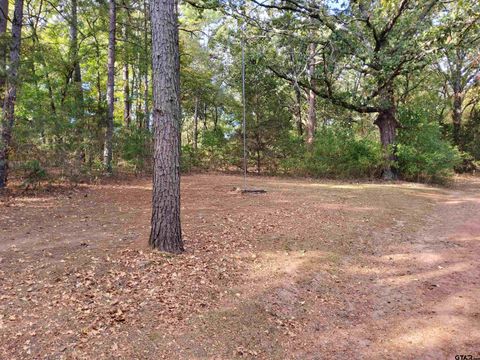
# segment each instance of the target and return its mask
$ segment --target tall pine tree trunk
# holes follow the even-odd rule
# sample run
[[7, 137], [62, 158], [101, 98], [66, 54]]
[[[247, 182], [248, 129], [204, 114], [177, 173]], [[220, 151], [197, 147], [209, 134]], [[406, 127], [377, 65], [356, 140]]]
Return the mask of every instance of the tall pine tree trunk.
[[114, 103], [115, 67], [114, 69], [115, 59], [116, 33], [116, 5], [115, 0], [109, 0], [109, 34], [108, 55], [107, 78], [107, 103], [108, 107], [107, 112], [107, 124], [104, 147], [104, 151], [103, 164], [106, 171], [110, 173], [112, 170], [112, 145], [114, 125]]
[[[306, 130], [306, 139], [307, 145], [312, 145], [314, 140], [317, 123], [316, 114], [316, 95], [312, 90], [308, 90], [308, 116]], [[308, 69], [310, 80], [311, 86], [315, 87], [314, 81], [315, 64], [315, 60], [316, 46], [313, 42], [309, 46], [309, 64]]]
[[0, 188], [4, 188], [7, 184], [8, 172], [8, 161], [9, 149], [11, 142], [12, 131], [15, 118], [15, 106], [17, 89], [18, 75], [18, 71], [20, 59], [20, 53], [21, 37], [23, 14], [23, 0], [15, 0], [14, 15], [12, 23], [12, 36], [10, 48], [10, 61], [7, 76], [7, 87], [4, 100], [0, 144]]
[[154, 153], [154, 163], [151, 232], [149, 242], [151, 246], [157, 249], [173, 253], [179, 253], [184, 250], [182, 239], [180, 219], [180, 174], [179, 170], [180, 144], [179, 140], [180, 126], [180, 74], [178, 20], [177, 5], [176, 0], [151, 0], [150, 7], [152, 30], [153, 103]]

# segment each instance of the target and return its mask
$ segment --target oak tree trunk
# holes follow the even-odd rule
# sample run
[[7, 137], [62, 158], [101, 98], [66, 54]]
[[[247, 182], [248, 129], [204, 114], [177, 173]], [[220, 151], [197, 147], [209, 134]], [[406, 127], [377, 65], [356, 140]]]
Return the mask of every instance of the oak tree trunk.
[[151, 231], [149, 243], [153, 248], [172, 253], [181, 253], [184, 249], [182, 239], [180, 219], [180, 188], [179, 155], [180, 145], [179, 141], [180, 121], [180, 78], [179, 45], [177, 5], [176, 0], [151, 0], [150, 5], [152, 32], [153, 103], [154, 159]]
[[107, 112], [107, 123], [104, 147], [104, 151], [103, 164], [106, 171], [110, 173], [112, 170], [112, 144], [114, 125], [114, 74], [116, 36], [116, 5], [115, 0], [109, 0], [109, 36], [108, 53], [107, 76], [107, 103], [108, 107]]
[[393, 166], [395, 159], [394, 149], [396, 137], [396, 130], [398, 126], [398, 123], [396, 119], [396, 109], [393, 107], [383, 110], [379, 113], [375, 122], [379, 129], [381, 142], [384, 153], [385, 161], [382, 177], [386, 180], [396, 179], [397, 175]]
[[11, 141], [12, 130], [15, 118], [15, 106], [17, 91], [18, 71], [20, 59], [21, 32], [22, 28], [23, 12], [23, 0], [15, 0], [14, 15], [12, 23], [12, 37], [10, 47], [10, 61], [7, 74], [7, 84], [3, 107], [3, 113], [1, 125], [0, 152], [0, 188], [4, 188], [7, 184], [8, 172], [8, 158]]
[[460, 90], [454, 89], [453, 102], [452, 122], [453, 124], [453, 136], [454, 144], [461, 148], [461, 136], [462, 114], [463, 100], [463, 96]]

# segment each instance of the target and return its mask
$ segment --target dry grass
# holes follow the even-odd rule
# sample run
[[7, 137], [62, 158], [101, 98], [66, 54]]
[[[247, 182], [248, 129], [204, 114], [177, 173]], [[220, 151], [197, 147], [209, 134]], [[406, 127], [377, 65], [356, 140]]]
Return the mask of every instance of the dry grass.
[[479, 249], [480, 231], [475, 215], [480, 210], [479, 187], [475, 179], [461, 179], [460, 185], [449, 190], [412, 184], [349, 183], [263, 178], [251, 179], [255, 186], [267, 189], [268, 194], [242, 195], [230, 190], [242, 182], [236, 176], [196, 175], [183, 177], [182, 196], [183, 227], [187, 253], [173, 258], [146, 248], [150, 214], [150, 185], [148, 180], [132, 180], [85, 186], [73, 190], [20, 196], [4, 199], [0, 209], [0, 358], [69, 358], [222, 359], [245, 358], [281, 359], [378, 358], [443, 358], [453, 354], [480, 351], [480, 335], [475, 325], [479, 320], [478, 296], [479, 260], [474, 254]]

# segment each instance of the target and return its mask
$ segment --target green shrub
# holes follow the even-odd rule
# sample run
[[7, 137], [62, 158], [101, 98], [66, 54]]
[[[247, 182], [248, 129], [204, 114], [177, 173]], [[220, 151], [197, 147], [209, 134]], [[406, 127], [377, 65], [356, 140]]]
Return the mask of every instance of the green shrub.
[[210, 130], [204, 130], [202, 138], [201, 147], [198, 149], [197, 158], [202, 160], [201, 166], [206, 169], [221, 169], [228, 166], [230, 159], [230, 147], [226, 138], [224, 132], [221, 128], [217, 128]]
[[405, 180], [444, 183], [453, 175], [453, 168], [460, 163], [461, 159], [460, 152], [455, 148], [450, 145], [448, 141], [442, 138], [440, 127], [438, 123], [429, 118], [428, 113], [419, 109], [403, 109], [400, 113], [400, 121], [403, 127], [399, 130], [398, 139], [398, 144], [396, 149], [397, 163], [401, 175]]
[[200, 160], [199, 155], [197, 150], [195, 150], [193, 146], [189, 145], [184, 145], [181, 150], [180, 163], [180, 171], [183, 173], [187, 173], [199, 167], [201, 163]]
[[282, 162], [285, 172], [300, 175], [319, 177], [345, 178], [360, 177], [372, 177], [377, 175], [382, 163], [383, 159], [380, 145], [375, 140], [366, 138], [360, 138], [356, 136], [353, 130], [340, 127], [323, 127], [318, 131], [314, 142], [309, 152], [302, 148], [300, 157], [287, 158]]
[[47, 171], [43, 168], [38, 160], [29, 160], [21, 165], [20, 169], [24, 172], [23, 178], [23, 182], [22, 186], [23, 186], [27, 189], [31, 187], [36, 188], [42, 181], [46, 180], [48, 176]]
[[140, 129], [131, 127], [133, 128], [123, 128], [116, 140], [117, 140], [117, 145], [120, 151], [120, 156], [122, 160], [126, 161], [127, 165], [131, 166], [135, 172], [146, 170], [151, 163], [152, 151], [152, 136], [151, 132], [145, 129]]

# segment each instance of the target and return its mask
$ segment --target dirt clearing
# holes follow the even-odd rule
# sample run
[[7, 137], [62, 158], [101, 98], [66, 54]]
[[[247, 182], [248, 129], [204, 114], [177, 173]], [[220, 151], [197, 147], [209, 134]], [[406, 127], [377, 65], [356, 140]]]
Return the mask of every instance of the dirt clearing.
[[268, 359], [454, 359], [456, 354], [480, 355], [480, 183], [478, 178], [460, 179], [450, 190], [403, 183], [389, 184], [322, 182], [255, 177], [251, 183], [267, 190], [266, 194], [241, 194], [230, 190], [243, 183], [240, 177], [216, 175], [196, 175], [182, 177], [182, 222], [187, 253], [172, 257], [147, 248], [150, 216], [151, 186], [148, 179], [81, 187], [74, 190], [1, 199], [0, 208], [0, 359], [203, 359], [259, 358]]

